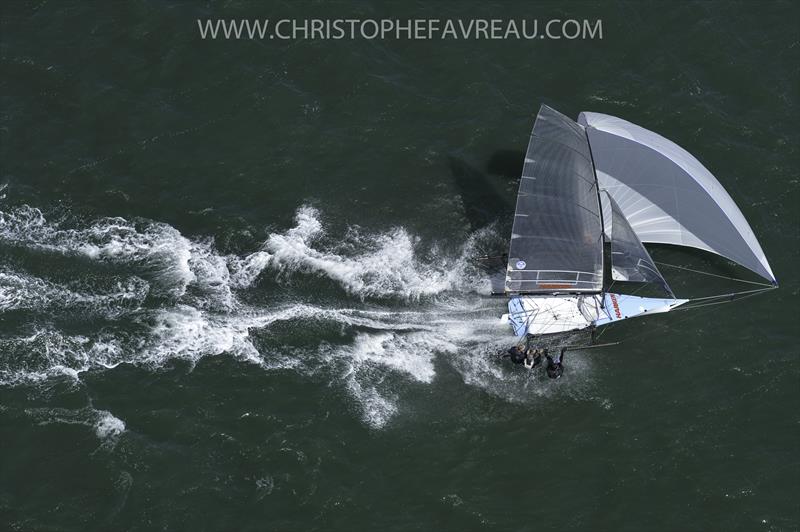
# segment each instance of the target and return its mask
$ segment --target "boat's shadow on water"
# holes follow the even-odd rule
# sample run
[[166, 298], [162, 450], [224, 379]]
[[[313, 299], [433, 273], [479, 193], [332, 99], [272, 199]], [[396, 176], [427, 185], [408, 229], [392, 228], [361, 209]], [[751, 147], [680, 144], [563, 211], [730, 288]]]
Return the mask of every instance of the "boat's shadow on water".
[[[491, 225], [495, 225], [500, 235], [509, 235], [514, 209], [514, 200], [524, 160], [524, 152], [513, 150], [497, 150], [488, 159], [483, 170], [454, 155], [448, 156], [448, 164], [462, 203], [464, 213], [473, 234]], [[487, 254], [496, 258], [482, 263], [490, 281], [492, 292], [502, 292], [504, 287], [504, 264], [500, 257], [507, 252], [506, 239], [501, 239], [494, 248], [487, 250]]]
[[454, 155], [448, 156], [448, 163], [454, 182], [461, 198], [465, 215], [470, 224], [472, 230], [476, 231], [490, 224], [500, 221], [501, 225], [508, 224], [513, 214], [516, 190], [524, 160], [524, 152], [512, 150], [497, 150], [490, 156], [483, 171], [465, 160]]

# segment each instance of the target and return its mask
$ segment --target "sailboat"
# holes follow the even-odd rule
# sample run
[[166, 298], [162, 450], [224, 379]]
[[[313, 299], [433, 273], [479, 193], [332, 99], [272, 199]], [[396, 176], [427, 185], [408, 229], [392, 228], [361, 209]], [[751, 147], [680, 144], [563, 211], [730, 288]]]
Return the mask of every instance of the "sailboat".
[[[534, 122], [521, 176], [506, 267], [504, 295], [508, 297], [508, 314], [503, 315], [517, 337], [530, 338], [601, 327], [627, 319], [724, 302], [772, 289], [779, 286], [760, 244], [738, 207], [716, 178], [691, 154], [663, 136], [615, 116], [583, 111], [576, 121], [543, 104]], [[698, 249], [716, 254], [750, 270], [767, 282], [746, 281], [758, 288], [697, 298], [677, 298], [647, 250], [644, 243], [666, 244]], [[661, 297], [646, 297], [609, 291], [615, 281], [647, 284], [660, 290]], [[610, 243], [610, 264], [606, 265], [604, 246]]]

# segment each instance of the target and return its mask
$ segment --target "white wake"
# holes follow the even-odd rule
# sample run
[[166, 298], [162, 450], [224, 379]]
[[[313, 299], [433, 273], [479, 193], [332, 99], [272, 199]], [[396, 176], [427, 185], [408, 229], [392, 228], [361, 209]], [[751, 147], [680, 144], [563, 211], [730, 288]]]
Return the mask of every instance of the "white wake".
[[[13, 262], [0, 263], [0, 314], [28, 312], [23, 324], [0, 336], [0, 385], [28, 384], [58, 376], [80, 379], [80, 373], [127, 363], [156, 368], [175, 358], [195, 362], [205, 356], [230, 355], [266, 370], [289, 370], [311, 375], [321, 372], [349, 393], [366, 423], [380, 428], [396, 415], [402, 398], [392, 386], [393, 378], [429, 385], [437, 380], [437, 360], [461, 374], [464, 381], [513, 400], [548, 393], [544, 387], [525, 387], [491, 356], [514, 341], [508, 329], [498, 321], [504, 301], [488, 298], [489, 280], [471, 259], [498, 237], [490, 228], [471, 235], [459, 249], [448, 252], [435, 245], [425, 245], [402, 227], [376, 234], [352, 227], [342, 235], [328, 235], [321, 213], [310, 205], [298, 208], [293, 228], [269, 234], [260, 248], [244, 256], [219, 254], [212, 239], [189, 239], [169, 225], [147, 220], [104, 219], [83, 223], [78, 220], [49, 221], [39, 209], [23, 205], [0, 214], [0, 250], [42, 255], [52, 254], [103, 268], [65, 281], [33, 273]], [[292, 284], [312, 276], [342, 290], [350, 308], [320, 304], [312, 293], [287, 301], [272, 293], [274, 304], [248, 304], [246, 294], [258, 293], [260, 279]], [[292, 334], [272, 341], [271, 331], [280, 323], [307, 338], [314, 325], [338, 329], [344, 339], [342, 345], [320, 340], [313, 352], [294, 346]], [[105, 320], [102, 330], [78, 334], [60, 326], [60, 319], [99, 319]], [[112, 434], [125, 428], [111, 419], [98, 422], [98, 434]]]

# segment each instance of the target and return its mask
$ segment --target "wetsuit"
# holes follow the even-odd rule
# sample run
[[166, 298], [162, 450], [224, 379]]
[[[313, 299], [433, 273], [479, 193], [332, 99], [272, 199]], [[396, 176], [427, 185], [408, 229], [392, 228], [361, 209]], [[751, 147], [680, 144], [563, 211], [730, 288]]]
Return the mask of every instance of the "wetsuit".
[[557, 360], [554, 360], [549, 354], [545, 353], [545, 356], [548, 362], [546, 370], [548, 377], [552, 379], [556, 379], [561, 377], [563, 373], [563, 363], [566, 349], [563, 347]]
[[518, 346], [514, 346], [509, 349], [507, 353], [502, 358], [510, 358], [513, 363], [518, 364], [522, 364], [525, 360], [526, 356], [522, 349]]

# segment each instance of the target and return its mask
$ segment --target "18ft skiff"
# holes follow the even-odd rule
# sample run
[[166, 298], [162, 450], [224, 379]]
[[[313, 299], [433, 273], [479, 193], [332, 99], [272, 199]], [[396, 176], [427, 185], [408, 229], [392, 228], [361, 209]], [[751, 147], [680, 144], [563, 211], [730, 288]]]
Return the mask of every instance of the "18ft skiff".
[[[621, 119], [605, 114], [582, 112], [577, 122], [542, 104], [532, 130], [519, 187], [506, 270], [505, 293], [509, 298], [507, 319], [517, 336], [554, 334], [608, 324], [633, 317], [716, 303], [777, 287], [777, 282], [759, 243], [738, 207], [715, 177], [690, 153], [658, 134]], [[754, 289], [694, 299], [676, 298], [643, 243], [657, 243], [696, 248], [721, 256], [751, 270], [767, 281]], [[604, 283], [604, 243], [610, 243], [610, 276], [613, 281], [646, 283], [659, 287], [665, 296], [658, 298], [612, 293]]]

